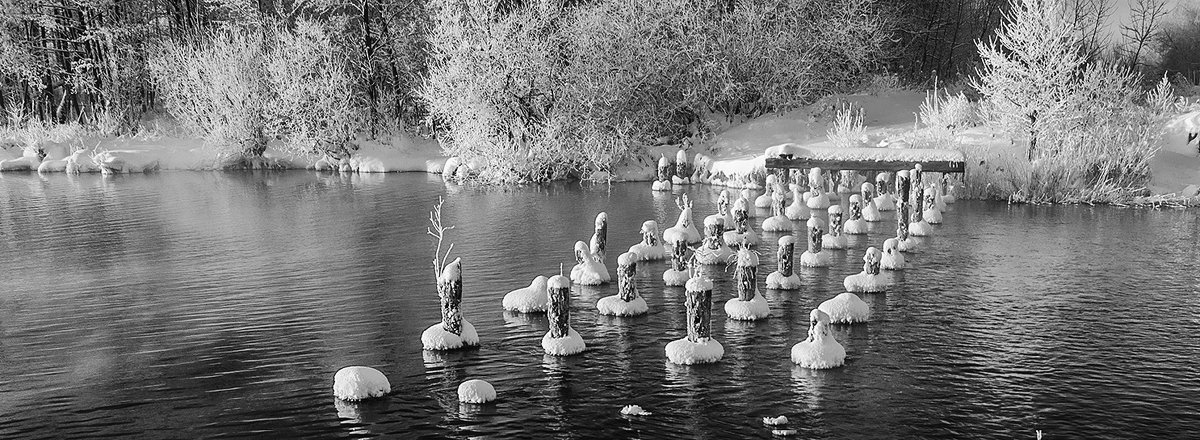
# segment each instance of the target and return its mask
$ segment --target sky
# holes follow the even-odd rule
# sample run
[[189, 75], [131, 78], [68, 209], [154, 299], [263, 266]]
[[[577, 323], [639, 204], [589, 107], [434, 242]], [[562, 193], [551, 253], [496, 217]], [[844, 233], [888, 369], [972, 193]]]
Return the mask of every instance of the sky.
[[[1137, 2], [1134, 0], [1114, 0], [1114, 11], [1112, 16], [1109, 20], [1109, 26], [1110, 38], [1114, 40], [1120, 36], [1120, 25], [1123, 23], [1129, 23], [1131, 18], [1131, 5]], [[1167, 3], [1168, 17], [1173, 16], [1176, 9], [1181, 5], [1200, 5], [1200, 0], [1166, 0]]]

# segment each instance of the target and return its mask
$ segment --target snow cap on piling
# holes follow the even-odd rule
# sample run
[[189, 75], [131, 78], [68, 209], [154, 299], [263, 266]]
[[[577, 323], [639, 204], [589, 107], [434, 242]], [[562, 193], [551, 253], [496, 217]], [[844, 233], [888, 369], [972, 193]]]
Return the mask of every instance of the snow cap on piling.
[[605, 223], [607, 223], [607, 216], [606, 212], [600, 212], [596, 217], [595, 221], [595, 225], [598, 229], [600, 227]]
[[704, 220], [704, 225], [707, 226], [719, 225], [722, 226], [724, 225], [724, 217], [718, 214], [708, 215]]
[[793, 235], [784, 235], [778, 239], [778, 245], [781, 247], [789, 245], [793, 245], [797, 242]]
[[766, 184], [769, 188], [770, 187], [778, 183], [778, 177], [774, 174], [768, 174], [766, 178]]
[[864, 191], [869, 192], [873, 192], [875, 188], [874, 189], [874, 185], [868, 182], [864, 182], [861, 186], [861, 190]]
[[885, 240], [883, 246], [884, 250], [892, 250], [894, 251], [898, 249], [898, 245], [899, 241], [895, 238], [889, 238]]
[[687, 151], [683, 149], [678, 149], [676, 155], [676, 160], [677, 162], [682, 164], [687, 162], [688, 161], [687, 156]]
[[738, 253], [738, 266], [743, 267], [751, 267], [759, 265], [759, 258], [755, 252], [750, 251], [746, 248], [742, 248]]
[[649, 233], [657, 231], [658, 225], [655, 220], [644, 221], [640, 230], [641, 233]]
[[820, 181], [822, 178], [822, 172], [821, 168], [817, 167], [812, 167], [809, 171], [808, 177], [811, 182], [816, 181]]
[[810, 218], [807, 222], [807, 228], [811, 229], [815, 228], [819, 228], [824, 229], [825, 225], [824, 221], [819, 218], [814, 216]]
[[713, 283], [709, 280], [704, 279], [699, 276], [694, 276], [688, 280], [685, 287], [687, 291], [695, 292], [710, 291], [713, 289]]
[[461, 279], [461, 257], [454, 260], [445, 266], [439, 278], [439, 281], [448, 281], [457, 279]]
[[618, 265], [625, 266], [633, 264], [638, 260], [638, 254], [631, 252], [625, 252], [618, 257]]
[[827, 213], [830, 214], [842, 214], [843, 210], [840, 205], [833, 205], [828, 208]]
[[863, 258], [864, 261], [874, 261], [878, 262], [881, 258], [881, 254], [880, 250], [874, 247], [869, 247], [866, 251]]
[[567, 277], [562, 275], [554, 275], [548, 282], [548, 288], [555, 289], [570, 288], [571, 284], [571, 280]]
[[748, 203], [746, 197], [740, 197], [734, 204], [733, 211], [748, 211]]
[[658, 162], [658, 166], [661, 167], [665, 167], [670, 166], [672, 162], [667, 158], [665, 156], [661, 156], [659, 161]]
[[902, 170], [897, 172], [897, 178], [908, 178], [909, 176], [909, 171], [907, 170]]
[[861, 196], [857, 194], [855, 194], [850, 196], [849, 203], [854, 204], [852, 203], [857, 203], [861, 204], [862, 202]]

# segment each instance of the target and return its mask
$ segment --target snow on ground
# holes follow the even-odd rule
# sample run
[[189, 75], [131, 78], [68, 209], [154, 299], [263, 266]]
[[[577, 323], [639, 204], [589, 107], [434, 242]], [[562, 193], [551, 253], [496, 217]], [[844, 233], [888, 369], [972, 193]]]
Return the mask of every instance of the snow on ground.
[[[720, 121], [718, 134], [690, 147], [687, 153], [694, 166], [705, 171], [700, 182], [740, 188], [761, 188], [767, 148], [788, 144], [812, 156], [857, 159], [887, 157], [891, 159], [904, 158], [916, 124], [916, 113], [927, 95], [923, 92], [897, 91], [878, 94], [839, 95], [824, 98], [808, 106], [778, 114], [770, 114], [746, 121]], [[70, 153], [84, 148], [84, 154], [76, 154], [77, 160], [91, 161], [95, 172], [103, 167], [96, 160], [106, 161], [110, 172], [137, 172], [141, 170], [204, 170], [222, 168], [216, 152], [197, 138], [160, 136], [73, 139], [63, 143], [45, 142], [41, 145], [47, 154], [43, 171], [63, 171]], [[1158, 139], [1159, 150], [1152, 162], [1152, 178], [1149, 189], [1155, 194], [1172, 194], [1194, 197], [1200, 190], [1200, 151], [1195, 140], [1187, 142], [1188, 132], [1200, 126], [1200, 111], [1171, 119]], [[346, 164], [356, 172], [441, 172], [445, 166], [456, 167], [457, 159], [444, 157], [438, 141], [403, 135], [355, 139], [358, 149]], [[1023, 146], [984, 126], [964, 129], [955, 135], [961, 153], [946, 150], [950, 156], [929, 160], [957, 160], [957, 154], [964, 154], [971, 167], [1002, 170]], [[646, 155], [633, 157], [615, 166], [613, 172], [593, 174], [592, 179], [622, 181], [653, 181], [658, 157], [674, 158], [679, 145], [649, 146]], [[840, 107], [847, 104], [864, 111], [864, 133], [857, 149], [834, 148], [826, 135]], [[37, 170], [41, 163], [31, 151], [22, 151], [23, 139], [0, 139], [0, 170]], [[275, 143], [270, 145], [265, 156], [275, 166], [312, 169], [319, 158], [283, 154]]]
[[1188, 130], [1196, 130], [1200, 133], [1200, 112], [1192, 112], [1172, 119], [1166, 126], [1163, 132], [1157, 140], [1159, 149], [1151, 163], [1152, 175], [1149, 189], [1155, 194], [1177, 193], [1186, 197], [1194, 197], [1200, 189], [1200, 139], [1195, 139], [1188, 143]]
[[[84, 154], [76, 155], [99, 167], [103, 162], [123, 164], [124, 172], [136, 172], [158, 170], [207, 170], [224, 168], [219, 151], [205, 145], [203, 139], [188, 137], [158, 136], [122, 136], [105, 138], [87, 137], [60, 142], [44, 142], [40, 144], [46, 155], [45, 161], [61, 161], [76, 151], [84, 150]], [[353, 142], [358, 148], [347, 163], [356, 172], [421, 172], [440, 173], [447, 160], [442, 154], [442, 150], [437, 141], [402, 135], [396, 135], [370, 139], [361, 138]], [[7, 170], [38, 170], [40, 164], [32, 152], [22, 147], [27, 143], [22, 139], [0, 139], [0, 168]], [[283, 168], [312, 169], [319, 157], [289, 154], [281, 150], [279, 142], [270, 142], [264, 156], [270, 164]], [[62, 171], [66, 168], [55, 163], [42, 171]]]

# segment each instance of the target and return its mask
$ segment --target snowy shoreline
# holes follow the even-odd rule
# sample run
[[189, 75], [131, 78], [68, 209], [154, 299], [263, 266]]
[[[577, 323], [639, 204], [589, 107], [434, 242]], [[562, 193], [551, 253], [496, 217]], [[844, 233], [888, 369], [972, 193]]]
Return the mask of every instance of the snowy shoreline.
[[[696, 171], [695, 183], [734, 188], [762, 189], [766, 173], [765, 160], [772, 148], [790, 144], [790, 148], [800, 148], [815, 157], [830, 154], [865, 159], [903, 155], [918, 130], [913, 115], [927, 95], [916, 92], [896, 92], [882, 95], [844, 95], [825, 98], [803, 108], [728, 125], [709, 139], [697, 140], [687, 150], [690, 164]], [[362, 173], [423, 172], [461, 178], [471, 174], [479, 165], [464, 163], [455, 157], [445, 157], [438, 141], [403, 135], [352, 141], [358, 147], [350, 158], [334, 164], [316, 157], [285, 154], [277, 144], [269, 144], [263, 159], [254, 163], [241, 163], [224, 159], [221, 154], [198, 138], [159, 136], [64, 139], [60, 142], [42, 141], [35, 145], [47, 155], [40, 161], [29, 141], [12, 136], [0, 140], [0, 171], [81, 172], [128, 173], [167, 170], [210, 170], [252, 168], [325, 170]], [[1162, 127], [1154, 160], [1146, 200], [1168, 197], [1187, 200], [1187, 204], [1200, 203], [1200, 153], [1187, 139], [1187, 119], [1193, 114], [1178, 116]], [[986, 127], [967, 127], [952, 134], [957, 150], [947, 150], [948, 157], [964, 154], [968, 162], [980, 164], [1023, 147], [1018, 143]], [[615, 165], [611, 172], [596, 172], [582, 178], [595, 181], [651, 182], [656, 178], [655, 167], [658, 157], [674, 157], [682, 145], [667, 144], [647, 147], [644, 154]], [[846, 102], [865, 111], [864, 130], [856, 148], [835, 148], [827, 135], [837, 109]]]

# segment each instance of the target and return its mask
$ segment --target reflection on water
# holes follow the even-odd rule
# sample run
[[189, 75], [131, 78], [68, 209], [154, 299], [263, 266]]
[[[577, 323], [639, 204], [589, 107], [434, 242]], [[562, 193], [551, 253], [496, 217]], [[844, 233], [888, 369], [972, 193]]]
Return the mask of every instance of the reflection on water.
[[[670, 194], [648, 192], [648, 183], [601, 186], [570, 184], [500, 188], [449, 184], [429, 175], [324, 175], [309, 173], [179, 173], [123, 176], [0, 174], [0, 372], [0, 438], [357, 437], [443, 438], [447, 437], [772, 438], [761, 417], [787, 415], [801, 438], [1024, 437], [1039, 429], [1051, 436], [1099, 438], [1174, 437], [1200, 427], [1194, 396], [1199, 392], [1200, 276], [1193, 266], [1200, 251], [1200, 221], [1193, 212], [959, 202], [902, 272], [885, 271], [897, 284], [889, 293], [861, 295], [873, 310], [870, 324], [831, 328], [848, 353], [846, 367], [823, 372], [798, 368], [789, 361], [790, 347], [807, 336], [808, 311], [842, 291], [842, 278], [861, 270], [862, 249], [894, 233], [894, 220], [872, 223], [867, 237], [852, 236], [850, 250], [834, 251], [834, 267], [797, 270], [806, 287], [797, 291], [760, 290], [773, 307], [770, 319], [751, 323], [727, 320], [722, 303], [735, 295], [729, 267], [714, 266], [713, 336], [725, 345], [725, 358], [717, 364], [685, 367], [666, 362], [664, 345], [685, 335], [684, 288], [662, 286], [666, 261], [638, 263], [636, 284], [652, 309], [645, 317], [617, 318], [597, 315], [595, 300], [616, 293], [616, 285], [573, 288], [571, 323], [590, 347], [582, 356], [545, 357], [539, 342], [548, 330], [545, 314], [521, 315], [500, 309], [502, 295], [573, 264], [572, 244], [591, 236], [596, 212], [609, 212], [610, 270], [620, 252], [639, 241], [640, 223], [653, 218], [666, 228], [676, 222], [675, 195], [686, 193], [695, 200], [695, 221], [714, 212], [719, 189], [693, 185]], [[464, 258], [464, 315], [480, 330], [481, 348], [447, 353], [421, 351], [420, 333], [440, 319], [425, 227], [429, 207], [442, 195], [456, 255]], [[332, 374], [346, 365], [368, 365], [387, 373], [394, 392], [385, 399], [359, 403], [331, 402]], [[487, 379], [500, 394], [493, 405], [459, 405], [456, 386], [468, 379]], [[760, 247], [761, 275], [775, 269], [776, 234]], [[638, 404], [654, 414], [641, 418], [618, 415], [625, 404]]]

